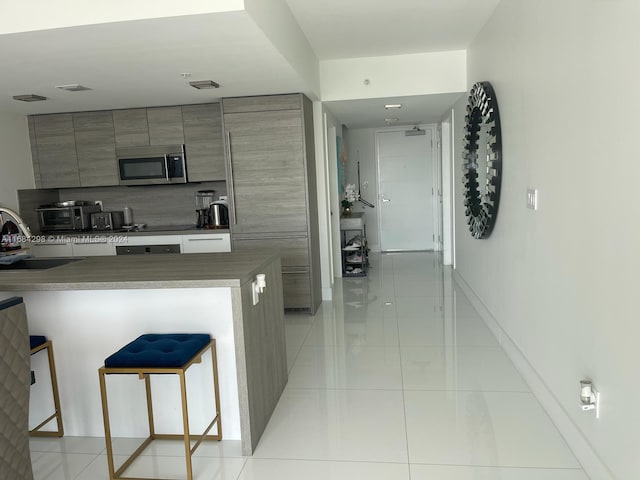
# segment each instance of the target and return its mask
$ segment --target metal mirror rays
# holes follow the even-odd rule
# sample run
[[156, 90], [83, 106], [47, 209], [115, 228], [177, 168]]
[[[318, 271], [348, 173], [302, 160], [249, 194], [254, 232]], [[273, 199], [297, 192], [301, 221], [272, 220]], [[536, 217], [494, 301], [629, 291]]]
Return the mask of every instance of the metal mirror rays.
[[495, 224], [500, 196], [502, 165], [501, 129], [498, 105], [494, 90], [489, 82], [479, 82], [473, 85], [468, 98], [465, 132], [463, 174], [466, 215], [471, 235], [477, 239], [484, 239], [489, 237]]

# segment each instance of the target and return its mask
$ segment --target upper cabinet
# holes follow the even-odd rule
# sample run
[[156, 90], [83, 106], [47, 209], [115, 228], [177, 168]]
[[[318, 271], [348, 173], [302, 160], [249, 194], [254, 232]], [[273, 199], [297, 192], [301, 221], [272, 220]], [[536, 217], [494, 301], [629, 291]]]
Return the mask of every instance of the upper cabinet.
[[37, 187], [44, 188], [69, 187], [80, 187], [80, 178], [79, 174], [72, 113], [64, 114], [57, 114], [41, 115], [34, 117], [33, 127], [36, 149], [33, 156], [34, 164], [34, 171], [38, 172], [36, 176]]
[[73, 114], [73, 123], [75, 134], [75, 141], [78, 168], [81, 186], [106, 186], [119, 184], [116, 163], [113, 115], [108, 111], [99, 111], [97, 112], [82, 112]]
[[176, 145], [184, 143], [184, 139], [182, 111], [180, 106], [175, 106], [171, 107], [147, 108], [147, 116], [149, 132], [149, 139], [150, 145]]
[[224, 151], [224, 144], [222, 136], [222, 121], [220, 103], [182, 106], [182, 119], [184, 127], [184, 140], [188, 165], [188, 181], [225, 180], [226, 174]]
[[137, 146], [149, 146], [149, 131], [147, 117], [147, 108], [136, 109], [116, 110], [112, 112], [113, 116], [113, 121], [115, 132], [115, 143], [117, 148]]
[[37, 188], [49, 188], [106, 186], [119, 184], [116, 161], [116, 149], [122, 147], [185, 144], [188, 178], [191, 182], [224, 180], [226, 176], [220, 104], [212, 104], [128, 109], [109, 111], [83, 112], [31, 116], [28, 121], [35, 180]]

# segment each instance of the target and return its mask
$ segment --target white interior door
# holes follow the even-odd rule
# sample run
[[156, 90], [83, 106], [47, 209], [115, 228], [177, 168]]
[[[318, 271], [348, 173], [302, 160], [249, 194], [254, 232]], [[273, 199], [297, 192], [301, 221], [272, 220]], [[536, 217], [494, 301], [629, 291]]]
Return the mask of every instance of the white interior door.
[[425, 135], [406, 136], [405, 130], [380, 131], [376, 132], [376, 147], [378, 164], [380, 245], [382, 251], [434, 250], [433, 155], [432, 149], [433, 129], [424, 128]]

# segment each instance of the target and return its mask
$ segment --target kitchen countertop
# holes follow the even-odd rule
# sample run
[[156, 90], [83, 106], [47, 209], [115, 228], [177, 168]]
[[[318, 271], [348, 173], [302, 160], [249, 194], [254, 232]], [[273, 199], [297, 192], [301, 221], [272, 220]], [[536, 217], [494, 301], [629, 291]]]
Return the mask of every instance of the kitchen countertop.
[[85, 231], [53, 232], [43, 233], [33, 233], [37, 237], [43, 237], [55, 239], [61, 237], [96, 236], [131, 236], [176, 235], [209, 234], [217, 234], [230, 233], [229, 228], [217, 229], [196, 228], [194, 225], [187, 225], [185, 226], [150, 226], [140, 230], [136, 230], [128, 231], [124, 230], [120, 231], [91, 231], [93, 230]]
[[177, 288], [239, 287], [252, 278], [274, 260], [276, 255], [260, 253], [244, 253], [235, 253], [139, 255], [90, 257], [64, 265], [44, 270], [8, 270], [0, 271], [0, 291], [43, 291]]

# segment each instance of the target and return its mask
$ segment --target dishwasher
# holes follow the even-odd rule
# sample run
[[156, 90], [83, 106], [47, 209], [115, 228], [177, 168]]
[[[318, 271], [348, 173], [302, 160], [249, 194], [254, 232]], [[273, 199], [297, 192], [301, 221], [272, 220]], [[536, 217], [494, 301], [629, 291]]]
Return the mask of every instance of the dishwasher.
[[145, 245], [123, 246], [116, 246], [116, 255], [135, 255], [158, 254], [162, 254], [181, 253], [181, 248], [180, 244], [165, 244], [161, 245]]

